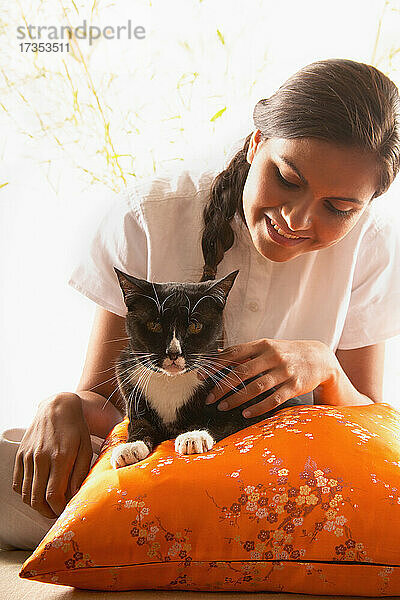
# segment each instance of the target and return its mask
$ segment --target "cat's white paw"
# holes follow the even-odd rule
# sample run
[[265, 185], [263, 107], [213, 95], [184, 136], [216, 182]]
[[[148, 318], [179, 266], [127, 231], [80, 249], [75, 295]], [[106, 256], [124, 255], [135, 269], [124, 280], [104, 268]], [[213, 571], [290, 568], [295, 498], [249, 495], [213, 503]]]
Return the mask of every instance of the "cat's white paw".
[[205, 430], [195, 430], [183, 433], [177, 436], [175, 440], [175, 451], [180, 454], [184, 455], [202, 453], [212, 449], [215, 441], [209, 433]]
[[110, 461], [113, 468], [115, 469], [137, 463], [147, 457], [150, 453], [148, 446], [144, 442], [139, 440], [134, 442], [124, 443], [117, 446], [112, 450]]

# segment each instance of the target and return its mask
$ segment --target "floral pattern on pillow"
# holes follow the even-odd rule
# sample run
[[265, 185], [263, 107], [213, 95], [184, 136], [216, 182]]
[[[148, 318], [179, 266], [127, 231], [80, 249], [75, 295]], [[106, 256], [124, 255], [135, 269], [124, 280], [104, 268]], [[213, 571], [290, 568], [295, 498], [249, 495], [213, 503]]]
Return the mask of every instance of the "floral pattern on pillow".
[[103, 445], [100, 455], [79, 491], [21, 569], [20, 576], [50, 583], [102, 590], [150, 589], [266, 591], [350, 595], [400, 595], [400, 435], [400, 414], [387, 403], [358, 407], [306, 406], [290, 407], [219, 442], [207, 453], [196, 455], [179, 455], [174, 450], [174, 439], [163, 442], [143, 461], [115, 471], [110, 464], [111, 448], [127, 439], [127, 419], [116, 426]]

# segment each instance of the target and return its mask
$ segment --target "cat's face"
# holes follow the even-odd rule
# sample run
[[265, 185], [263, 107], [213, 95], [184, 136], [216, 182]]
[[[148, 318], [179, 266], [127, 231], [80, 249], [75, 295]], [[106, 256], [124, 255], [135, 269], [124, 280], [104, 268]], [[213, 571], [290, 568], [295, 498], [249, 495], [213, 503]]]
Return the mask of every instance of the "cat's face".
[[126, 331], [130, 338], [130, 347], [136, 359], [149, 369], [169, 375], [178, 375], [200, 367], [207, 369], [205, 360], [207, 353], [216, 352], [221, 342], [223, 322], [223, 310], [230, 290], [239, 271], [237, 270], [218, 280], [198, 283], [154, 283], [128, 275], [115, 268], [128, 312], [126, 318]]

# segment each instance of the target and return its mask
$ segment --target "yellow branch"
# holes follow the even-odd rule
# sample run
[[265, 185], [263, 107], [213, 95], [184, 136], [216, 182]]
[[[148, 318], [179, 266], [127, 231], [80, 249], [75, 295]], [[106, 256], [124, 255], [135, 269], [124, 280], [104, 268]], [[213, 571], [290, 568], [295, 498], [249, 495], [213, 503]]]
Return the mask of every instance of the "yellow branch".
[[383, 18], [387, 7], [389, 4], [389, 0], [385, 0], [380, 19], [379, 18], [378, 25], [377, 33], [376, 37], [373, 51], [371, 61], [371, 65], [376, 66], [378, 66], [375, 64], [377, 51], [380, 38], [382, 25]]

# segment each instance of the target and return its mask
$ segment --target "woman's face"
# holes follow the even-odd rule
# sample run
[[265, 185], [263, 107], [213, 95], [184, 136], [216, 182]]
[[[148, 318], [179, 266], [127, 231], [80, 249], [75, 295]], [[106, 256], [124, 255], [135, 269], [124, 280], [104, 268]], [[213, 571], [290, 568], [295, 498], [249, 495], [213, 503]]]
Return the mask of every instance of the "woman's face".
[[[259, 253], [272, 261], [284, 262], [307, 252], [325, 248], [338, 242], [354, 227], [367, 207], [377, 187], [378, 179], [377, 162], [372, 155], [359, 150], [340, 146], [326, 141], [313, 138], [282, 139], [276, 138], [260, 141], [260, 131], [256, 130], [252, 135], [247, 156], [250, 167], [243, 193], [243, 206], [246, 222], [254, 244]], [[301, 239], [287, 239], [275, 230], [278, 226], [284, 233]]]

